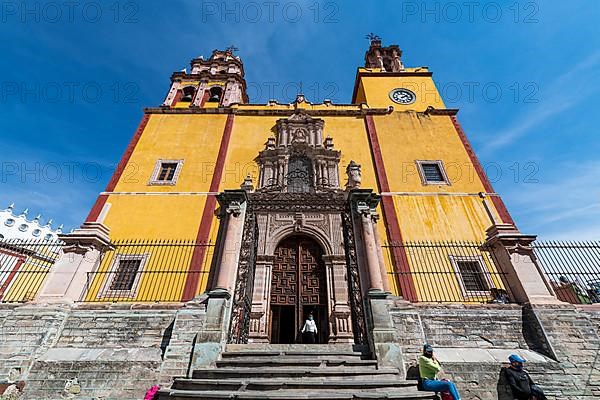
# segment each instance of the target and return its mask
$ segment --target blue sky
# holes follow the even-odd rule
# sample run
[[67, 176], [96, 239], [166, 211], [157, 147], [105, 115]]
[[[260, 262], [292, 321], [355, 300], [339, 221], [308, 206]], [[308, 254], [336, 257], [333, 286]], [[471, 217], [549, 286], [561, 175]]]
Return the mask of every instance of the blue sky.
[[18, 210], [27, 207], [72, 229], [82, 222], [99, 192], [103, 190], [142, 116], [142, 107], [159, 105], [168, 89], [170, 73], [188, 67], [191, 58], [234, 44], [244, 61], [251, 102], [266, 102], [270, 97], [290, 102], [300, 81], [310, 102], [330, 98], [335, 102], [350, 102], [357, 65], [361, 65], [368, 43], [363, 37], [370, 31], [382, 36], [385, 44], [398, 43], [403, 50], [405, 66], [429, 66], [449, 108], [460, 108], [459, 118], [498, 192], [502, 195], [521, 230], [548, 239], [600, 239], [600, 141], [597, 137], [600, 115], [597, 109], [600, 92], [600, 3], [594, 0], [550, 1], [371, 1], [286, 1], [232, 2], [191, 0], [151, 1], [80, 1], [76, 3], [41, 1], [3, 1], [0, 12], [0, 73], [2, 77], [0, 123], [0, 208], [14, 202]]

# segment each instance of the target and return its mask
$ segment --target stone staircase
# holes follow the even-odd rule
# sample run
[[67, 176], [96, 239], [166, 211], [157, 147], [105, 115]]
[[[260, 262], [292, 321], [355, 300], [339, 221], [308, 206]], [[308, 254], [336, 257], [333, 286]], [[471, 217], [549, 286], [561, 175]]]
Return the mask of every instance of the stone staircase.
[[228, 345], [214, 367], [194, 370], [192, 378], [176, 378], [171, 388], [160, 390], [159, 400], [190, 400], [236, 399], [251, 400], [268, 399], [281, 400], [304, 399], [318, 400], [359, 399], [400, 399], [404, 400], [437, 399], [435, 394], [417, 391], [415, 381], [406, 381], [397, 368], [379, 368], [376, 361], [365, 358], [360, 347], [349, 345], [255, 345]]

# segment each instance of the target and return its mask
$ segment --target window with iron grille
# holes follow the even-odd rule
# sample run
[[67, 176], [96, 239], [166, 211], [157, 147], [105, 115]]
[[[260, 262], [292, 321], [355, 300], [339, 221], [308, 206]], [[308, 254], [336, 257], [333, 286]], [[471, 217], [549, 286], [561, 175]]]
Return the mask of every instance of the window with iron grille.
[[418, 167], [421, 178], [423, 184], [427, 185], [434, 184], [450, 184], [448, 178], [444, 169], [442, 161], [438, 160], [431, 161], [417, 160], [416, 162]]
[[309, 192], [312, 186], [312, 165], [310, 160], [305, 157], [291, 157], [288, 163], [288, 172], [287, 177], [288, 193], [304, 193]]
[[488, 291], [490, 288], [482, 267], [480, 261], [476, 259], [471, 260], [456, 260], [456, 265], [459, 271], [464, 287], [467, 292], [479, 292]]
[[141, 265], [143, 259], [119, 259], [118, 267], [113, 280], [110, 286], [110, 290], [124, 290], [128, 291], [133, 289], [135, 281]]
[[159, 159], [157, 161], [149, 183], [151, 185], [174, 185], [177, 180], [183, 164], [183, 160], [169, 160]]

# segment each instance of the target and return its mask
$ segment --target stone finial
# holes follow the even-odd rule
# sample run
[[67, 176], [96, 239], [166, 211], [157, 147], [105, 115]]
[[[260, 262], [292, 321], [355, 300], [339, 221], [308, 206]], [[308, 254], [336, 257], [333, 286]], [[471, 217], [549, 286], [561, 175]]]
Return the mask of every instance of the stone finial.
[[12, 212], [14, 208], [14, 203], [12, 203], [8, 206], [7, 211], [8, 211]]
[[334, 146], [333, 142], [333, 138], [328, 136], [325, 140], [325, 148], [329, 150], [333, 150]]
[[241, 189], [248, 192], [252, 192], [254, 191], [254, 187], [252, 177], [248, 174], [244, 180], [240, 187]]
[[346, 169], [347, 176], [348, 180], [346, 184], [346, 190], [356, 189], [360, 188], [361, 183], [362, 179], [361, 172], [361, 166], [352, 160], [351, 160]]
[[22, 216], [27, 216], [27, 215], [29, 211], [29, 209], [27, 208], [19, 215]]

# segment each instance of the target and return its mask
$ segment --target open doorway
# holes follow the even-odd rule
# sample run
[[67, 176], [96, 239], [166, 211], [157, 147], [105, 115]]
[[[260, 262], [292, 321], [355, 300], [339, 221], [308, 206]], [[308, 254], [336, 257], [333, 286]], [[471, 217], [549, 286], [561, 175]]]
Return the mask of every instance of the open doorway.
[[308, 237], [300, 236], [292, 236], [282, 241], [276, 249], [272, 272], [270, 308], [271, 333], [270, 338], [270, 343], [302, 343], [301, 331], [306, 319], [312, 313], [318, 329], [317, 343], [328, 343], [328, 314], [326, 286], [326, 272], [322, 258], [323, 252], [318, 243]]

